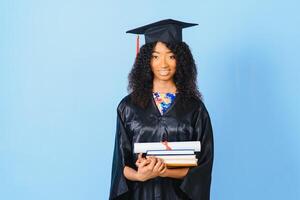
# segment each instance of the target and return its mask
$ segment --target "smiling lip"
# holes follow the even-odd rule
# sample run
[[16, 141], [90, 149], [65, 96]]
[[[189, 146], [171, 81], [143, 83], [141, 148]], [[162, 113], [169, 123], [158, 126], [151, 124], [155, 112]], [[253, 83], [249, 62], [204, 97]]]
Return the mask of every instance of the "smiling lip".
[[159, 70], [159, 74], [163, 76], [165, 76], [169, 74], [170, 72], [170, 70]]

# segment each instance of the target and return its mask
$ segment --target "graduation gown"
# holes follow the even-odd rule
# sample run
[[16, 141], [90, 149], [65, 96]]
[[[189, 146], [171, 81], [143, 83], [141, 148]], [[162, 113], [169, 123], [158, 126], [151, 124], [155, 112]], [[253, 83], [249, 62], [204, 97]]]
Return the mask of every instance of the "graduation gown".
[[[213, 163], [213, 139], [212, 128], [210, 118], [205, 106], [201, 100], [191, 99], [184, 106], [179, 92], [177, 94], [174, 101], [165, 113], [162, 116], [156, 105], [153, 96], [146, 109], [144, 109], [132, 103], [130, 94], [122, 99], [117, 108], [117, 121], [112, 168], [110, 194], [109, 199], [115, 199], [152, 200], [156, 199], [167, 200], [191, 199], [210, 200], [210, 195], [211, 175]], [[177, 179], [166, 177], [158, 177], [144, 182], [127, 180], [123, 174], [124, 165], [137, 169], [135, 165], [137, 155], [133, 153], [133, 144], [137, 142], [161, 142], [163, 138], [167, 138], [169, 142], [178, 141], [201, 141], [201, 152], [195, 152], [198, 162], [198, 166], [190, 168], [186, 176], [182, 179]]]

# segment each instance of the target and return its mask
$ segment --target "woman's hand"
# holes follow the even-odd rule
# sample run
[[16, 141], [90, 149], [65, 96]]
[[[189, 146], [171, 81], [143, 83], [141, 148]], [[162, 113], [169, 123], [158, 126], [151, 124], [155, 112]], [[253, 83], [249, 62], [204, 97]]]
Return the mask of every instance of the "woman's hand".
[[183, 179], [187, 174], [189, 170], [189, 168], [168, 169], [164, 163], [158, 159], [157, 158], [155, 162], [154, 160], [156, 159], [146, 159], [144, 158], [140, 160], [142, 161], [137, 162], [138, 167], [137, 171], [131, 167], [125, 166], [123, 171], [124, 175], [128, 180], [135, 181], [145, 181], [158, 176], [163, 177], [167, 177], [179, 179]]
[[150, 160], [142, 157], [142, 153], [139, 153], [138, 156], [138, 158], [135, 164], [138, 168], [139, 166], [143, 160], [147, 160], [147, 164], [151, 163], [150, 162]]
[[144, 181], [160, 176], [166, 169], [166, 167], [162, 159], [160, 159], [153, 157], [146, 158], [142, 158], [141, 154], [139, 154], [136, 164], [138, 167], [137, 174], [138, 180], [143, 181]]

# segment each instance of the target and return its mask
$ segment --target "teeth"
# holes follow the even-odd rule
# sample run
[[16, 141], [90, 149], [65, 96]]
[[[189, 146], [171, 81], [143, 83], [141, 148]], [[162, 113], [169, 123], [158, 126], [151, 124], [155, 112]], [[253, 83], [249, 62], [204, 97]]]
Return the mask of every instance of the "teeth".
[[160, 70], [159, 73], [160, 75], [165, 76], [163, 75], [168, 75], [170, 71], [171, 70]]

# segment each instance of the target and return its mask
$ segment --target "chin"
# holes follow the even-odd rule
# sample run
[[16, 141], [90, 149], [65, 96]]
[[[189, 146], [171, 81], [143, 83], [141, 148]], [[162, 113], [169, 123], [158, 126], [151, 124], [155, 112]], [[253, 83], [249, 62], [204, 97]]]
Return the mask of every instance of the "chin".
[[167, 81], [172, 80], [172, 76], [170, 76], [164, 77], [166, 76], [162, 77], [160, 76], [156, 78], [163, 81]]

